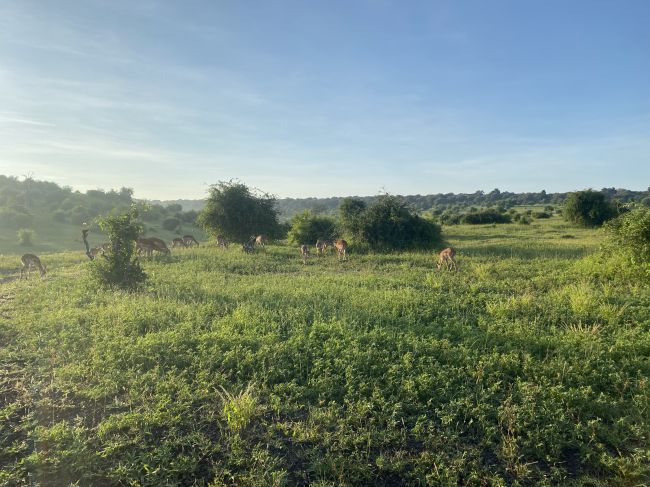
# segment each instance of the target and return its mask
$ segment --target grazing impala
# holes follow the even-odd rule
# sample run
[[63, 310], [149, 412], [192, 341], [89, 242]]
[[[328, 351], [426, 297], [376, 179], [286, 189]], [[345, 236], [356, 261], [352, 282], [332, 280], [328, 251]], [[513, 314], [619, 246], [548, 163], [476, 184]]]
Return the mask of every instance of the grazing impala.
[[347, 247], [347, 243], [346, 241], [341, 239], [336, 239], [338, 240], [333, 240], [333, 246], [337, 249], [338, 253], [338, 259], [341, 260], [347, 260], [346, 251]]
[[40, 260], [36, 255], [32, 254], [24, 254], [21, 258], [22, 267], [20, 273], [20, 279], [22, 279], [24, 274], [26, 279], [29, 277], [29, 274], [32, 267], [36, 267], [39, 269], [41, 278], [45, 277], [46, 271], [46, 267], [42, 264]]
[[185, 246], [190, 247], [195, 244], [198, 248], [199, 242], [191, 235], [184, 235], [182, 238], [185, 244]]
[[187, 247], [187, 245], [183, 238], [177, 237], [179, 238], [174, 238], [172, 241], [171, 247], [173, 248], [180, 247]]
[[301, 245], [300, 247], [301, 257], [302, 255], [303, 264], [306, 264], [309, 256], [309, 247], [306, 245]]
[[437, 269], [440, 270], [444, 264], [446, 269], [450, 271], [453, 270], [457, 271], [458, 269], [456, 262], [454, 258], [456, 253], [453, 248], [449, 247], [444, 249], [440, 252], [439, 257], [437, 264]]
[[222, 235], [220, 234], [216, 236], [216, 243], [218, 247], [228, 248], [227, 247], [228, 244], [226, 238]]
[[316, 249], [317, 256], [321, 256], [327, 247], [327, 241], [319, 239], [318, 239], [315, 245]]
[[155, 237], [143, 238], [145, 237], [139, 237], [136, 242], [136, 246], [137, 252], [144, 251], [146, 256], [151, 256], [154, 250], [162, 253], [166, 255], [171, 254], [169, 249], [163, 240]]
[[251, 238], [254, 238], [254, 242], [256, 246], [257, 245], [263, 247], [266, 245], [267, 241], [267, 237], [264, 235], [260, 235]]

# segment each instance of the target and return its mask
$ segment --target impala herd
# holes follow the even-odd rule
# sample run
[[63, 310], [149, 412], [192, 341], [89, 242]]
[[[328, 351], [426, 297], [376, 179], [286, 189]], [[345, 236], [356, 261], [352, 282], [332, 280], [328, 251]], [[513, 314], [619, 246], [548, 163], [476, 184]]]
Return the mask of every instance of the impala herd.
[[[167, 256], [172, 252], [162, 239], [154, 237], [138, 237], [136, 241], [136, 252], [139, 256], [144, 253], [145, 257], [152, 257], [154, 250]], [[322, 256], [332, 248], [337, 250], [339, 261], [346, 261], [348, 243], [342, 239], [318, 239], [315, 245], [317, 256]], [[38, 268], [42, 279], [46, 273], [46, 268], [41, 262], [38, 256], [31, 254], [24, 254], [21, 258], [22, 267], [20, 271], [20, 278], [28, 278], [31, 268]], [[439, 254], [436, 266], [438, 271], [444, 268], [449, 271], [457, 271], [458, 267], [455, 258], [456, 253], [453, 248], [449, 247], [442, 250]], [[251, 236], [249, 240], [242, 245], [242, 251], [248, 254], [253, 253], [255, 245], [264, 248], [269, 239], [264, 235]], [[199, 242], [191, 235], [172, 239], [171, 248], [179, 247], [184, 248], [195, 246], [199, 247]], [[93, 259], [109, 250], [111, 244], [103, 244], [89, 250], [88, 255]], [[306, 264], [310, 254], [308, 246], [303, 244], [299, 248], [303, 264]], [[216, 243], [218, 247], [227, 248], [228, 243], [224, 235], [216, 235]]]

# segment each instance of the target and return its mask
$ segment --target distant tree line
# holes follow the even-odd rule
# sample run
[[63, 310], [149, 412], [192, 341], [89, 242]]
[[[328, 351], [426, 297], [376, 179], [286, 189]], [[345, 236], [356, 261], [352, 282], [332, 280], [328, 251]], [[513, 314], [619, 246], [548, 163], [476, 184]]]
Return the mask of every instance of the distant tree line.
[[[132, 188], [123, 187], [119, 190], [106, 191], [99, 189], [89, 190], [84, 193], [76, 191], [69, 187], [63, 187], [51, 182], [39, 181], [29, 177], [21, 180], [15, 177], [0, 175], [0, 223], [6, 227], [18, 229], [31, 227], [36, 217], [50, 218], [55, 221], [79, 225], [85, 222], [89, 223], [100, 215], [121, 214], [129, 211], [134, 201]], [[164, 228], [171, 231], [178, 229], [184, 223], [194, 223], [198, 212], [194, 210], [184, 212], [180, 204], [163, 205], [155, 204], [149, 206], [148, 211], [143, 211], [141, 217], [144, 222], [157, 222]]]

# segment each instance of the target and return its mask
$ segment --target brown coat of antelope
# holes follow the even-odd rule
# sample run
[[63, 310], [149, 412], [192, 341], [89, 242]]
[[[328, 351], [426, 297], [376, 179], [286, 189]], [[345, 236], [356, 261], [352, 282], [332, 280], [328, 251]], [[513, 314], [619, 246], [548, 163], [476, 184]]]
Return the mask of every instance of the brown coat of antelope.
[[46, 271], [46, 267], [41, 263], [40, 258], [33, 254], [24, 254], [21, 258], [22, 267], [20, 271], [20, 279], [23, 279], [23, 275], [25, 275], [25, 279], [29, 278], [29, 274], [32, 267], [36, 267], [39, 269], [41, 278], [45, 277]]
[[216, 243], [218, 247], [220, 247], [227, 248], [228, 244], [226, 238], [222, 235], [220, 234], [216, 236]]
[[179, 238], [174, 238], [172, 241], [171, 247], [173, 248], [180, 247], [187, 247], [187, 245], [184, 240], [183, 238], [177, 237]]
[[346, 250], [348, 245], [346, 241], [341, 239], [336, 239], [338, 240], [333, 240], [333, 246], [337, 249], [338, 253], [338, 259], [341, 260], [347, 260]]
[[154, 250], [162, 253], [168, 256], [171, 252], [163, 240], [155, 237], [151, 237], [147, 238], [143, 237], [139, 237], [136, 242], [136, 249], [139, 254], [142, 251], [144, 251], [146, 256], [151, 257]]
[[267, 241], [267, 237], [264, 235], [260, 235], [251, 238], [254, 238], [254, 242], [256, 246], [257, 245], [263, 247], [266, 245]]
[[182, 238], [184, 242], [186, 247], [190, 247], [195, 244], [197, 247], [200, 246], [198, 241], [196, 240], [194, 236], [190, 235], [184, 235]]
[[306, 264], [309, 256], [309, 247], [306, 245], [301, 245], [300, 247], [301, 257], [302, 255], [303, 264]]
[[456, 252], [453, 248], [449, 247], [444, 249], [440, 252], [437, 264], [437, 270], [439, 271], [444, 265], [446, 269], [450, 271], [452, 270], [457, 271], [458, 267], [455, 260], [455, 256]]
[[332, 244], [331, 240], [328, 240], [318, 239], [315, 245], [317, 255], [320, 256], [325, 252], [327, 248], [332, 246]]

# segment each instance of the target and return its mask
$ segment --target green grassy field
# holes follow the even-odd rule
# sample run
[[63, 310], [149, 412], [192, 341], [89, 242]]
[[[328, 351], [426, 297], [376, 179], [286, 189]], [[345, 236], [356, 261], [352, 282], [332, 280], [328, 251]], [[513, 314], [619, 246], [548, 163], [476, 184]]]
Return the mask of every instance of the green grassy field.
[[554, 218], [529, 225], [465, 226], [444, 227], [445, 238], [458, 250], [459, 273], [436, 272], [434, 253], [350, 254], [348, 262], [337, 262], [335, 255], [312, 259], [303, 267], [298, 250], [278, 243], [248, 256], [236, 248], [224, 250], [207, 245], [145, 262], [149, 280], [144, 291], [133, 294], [97, 290], [88, 277], [88, 262], [80, 251], [42, 256], [50, 271], [45, 280], [14, 281], [18, 256], [0, 256], [0, 467], [0, 485], [320, 485], [646, 485], [650, 480], [650, 285], [603, 270], [593, 255], [603, 236], [597, 231], [576, 229]]

